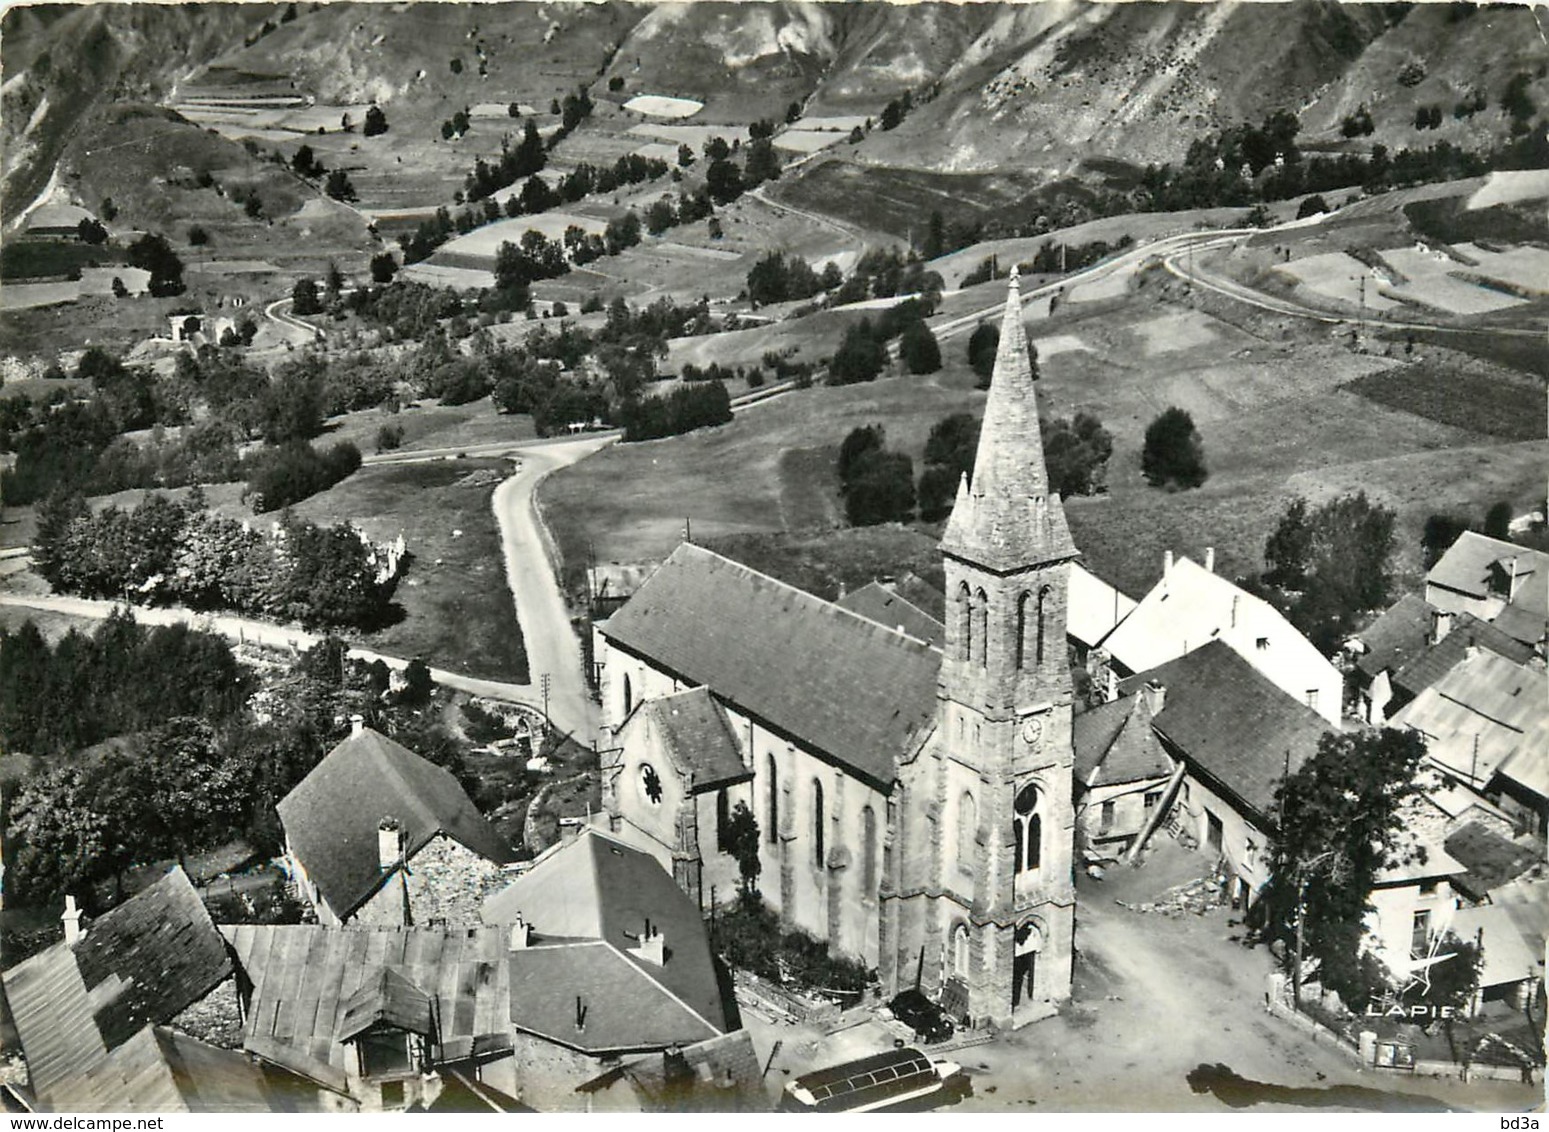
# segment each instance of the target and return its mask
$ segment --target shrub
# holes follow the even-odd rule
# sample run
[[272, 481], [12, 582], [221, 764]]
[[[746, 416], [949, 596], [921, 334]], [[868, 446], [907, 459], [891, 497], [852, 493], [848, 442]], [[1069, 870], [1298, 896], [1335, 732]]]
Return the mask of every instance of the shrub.
[[1208, 474], [1204, 462], [1202, 441], [1190, 415], [1184, 410], [1175, 406], [1169, 408], [1152, 421], [1145, 433], [1142, 461], [1142, 472], [1155, 487], [1173, 484], [1185, 488], [1196, 487], [1203, 483]]
[[348, 441], [341, 441], [321, 452], [302, 441], [292, 441], [280, 446], [263, 449], [248, 460], [248, 476], [243, 498], [251, 500], [255, 512], [263, 513], [288, 507], [336, 484], [359, 468], [362, 459], [357, 447]]

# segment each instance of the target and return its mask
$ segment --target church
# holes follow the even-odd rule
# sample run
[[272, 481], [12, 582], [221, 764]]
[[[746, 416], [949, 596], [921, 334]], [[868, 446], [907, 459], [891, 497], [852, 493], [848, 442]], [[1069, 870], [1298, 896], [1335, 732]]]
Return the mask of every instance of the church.
[[693, 544], [682, 544], [595, 633], [605, 720], [613, 741], [603, 759], [604, 806], [609, 827], [619, 838], [654, 854], [704, 910], [735, 898], [739, 870], [722, 845], [726, 824], [740, 801], [759, 823], [761, 896], [786, 920], [878, 970], [888, 995], [914, 985], [971, 1025], [1018, 1026], [1048, 1015], [1070, 994], [1074, 923], [1072, 682], [1066, 645], [1069, 576], [1076, 554], [1059, 497], [1049, 490], [1018, 282], [1013, 271], [972, 477], [963, 479], [941, 543], [946, 583], [946, 632], [935, 642], [906, 616], [885, 622], [815, 597]]

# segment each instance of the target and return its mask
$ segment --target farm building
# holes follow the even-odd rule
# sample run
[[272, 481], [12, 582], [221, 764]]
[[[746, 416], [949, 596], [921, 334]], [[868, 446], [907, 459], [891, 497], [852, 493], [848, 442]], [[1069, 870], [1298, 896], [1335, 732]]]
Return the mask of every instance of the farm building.
[[77, 239], [79, 232], [79, 226], [83, 220], [93, 220], [97, 219], [86, 209], [72, 204], [47, 204], [37, 208], [28, 215], [25, 230], [28, 237], [55, 239]]
[[1467, 613], [1495, 625], [1498, 629], [1543, 656], [1549, 624], [1549, 554], [1470, 531], [1462, 534], [1427, 574], [1424, 600], [1442, 612]]

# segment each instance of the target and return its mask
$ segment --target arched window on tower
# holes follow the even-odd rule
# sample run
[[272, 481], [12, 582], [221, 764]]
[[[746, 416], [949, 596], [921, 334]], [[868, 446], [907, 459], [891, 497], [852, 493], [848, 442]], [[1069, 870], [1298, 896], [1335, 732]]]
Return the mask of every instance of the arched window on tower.
[[973, 616], [972, 639], [974, 650], [973, 660], [982, 665], [987, 665], [988, 613], [988, 597], [982, 588], [976, 591], [973, 607]]
[[1035, 870], [1041, 865], [1041, 817], [1040, 810], [1041, 796], [1036, 784], [1029, 783], [1017, 795], [1014, 804], [1014, 830], [1016, 845], [1016, 872]]
[[777, 843], [779, 834], [779, 791], [777, 766], [773, 753], [767, 755], [767, 785], [768, 793], [766, 841], [771, 844]]
[[1032, 595], [1023, 591], [1019, 596], [1017, 602], [1015, 656], [1015, 669], [1020, 670], [1025, 667], [1030, 626], [1029, 609], [1032, 603]]
[[972, 872], [976, 856], [976, 841], [977, 813], [975, 801], [971, 793], [965, 790], [959, 798], [957, 818], [957, 862], [960, 869], [966, 872]]
[[812, 783], [813, 820], [813, 864], [820, 869], [824, 863], [825, 816], [824, 793], [820, 780], [814, 779]]
[[970, 938], [967, 925], [959, 921], [952, 930], [949, 952], [950, 974], [959, 978], [966, 978], [969, 972], [970, 952]]
[[633, 707], [632, 684], [629, 676], [627, 673], [623, 676], [622, 687], [622, 695], [623, 717], [627, 718], [631, 712]]
[[1048, 612], [1048, 603], [1052, 591], [1050, 586], [1046, 585], [1039, 590], [1037, 602], [1036, 625], [1036, 651], [1035, 662], [1040, 665], [1044, 662], [1046, 649], [1045, 636], [1046, 621]]
[[957, 635], [961, 660], [973, 660], [972, 611], [972, 600], [968, 584], [965, 582], [960, 584], [956, 601]]

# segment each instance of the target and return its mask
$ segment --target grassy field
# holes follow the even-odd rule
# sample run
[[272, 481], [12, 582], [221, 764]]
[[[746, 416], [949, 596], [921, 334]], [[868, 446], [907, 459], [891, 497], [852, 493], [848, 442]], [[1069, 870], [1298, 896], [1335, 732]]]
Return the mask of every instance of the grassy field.
[[0, 251], [0, 278], [9, 281], [64, 276], [83, 267], [122, 263], [126, 261], [125, 250], [105, 246], [95, 246], [69, 241], [43, 240], [7, 241]]
[[316, 522], [351, 521], [379, 542], [403, 534], [413, 559], [397, 590], [396, 602], [405, 612], [400, 622], [363, 638], [361, 643], [394, 656], [422, 657], [431, 665], [474, 676], [519, 683], [528, 683], [527, 658], [505, 573], [498, 528], [490, 502], [493, 487], [511, 471], [506, 461], [466, 459], [362, 469], [335, 487], [296, 506], [297, 515]]
[[[1197, 556], [1213, 545], [1223, 574], [1238, 575], [1261, 570], [1263, 544], [1289, 499], [1302, 492], [1317, 500], [1358, 487], [1399, 511], [1400, 568], [1418, 569], [1417, 539], [1426, 515], [1446, 504], [1478, 508], [1503, 497], [1525, 505], [1541, 490], [1542, 444], [1502, 444], [1506, 437], [1479, 430], [1486, 417], [1428, 419], [1360, 393], [1399, 382], [1415, 369], [1391, 358], [1353, 353], [1325, 330], [1200, 299], [1191, 311], [1153, 282], [1123, 302], [1063, 305], [1054, 317], [1031, 323], [1031, 335], [1081, 347], [1052, 352], [1041, 361], [1040, 409], [1047, 417], [1094, 411], [1116, 438], [1106, 494], [1066, 502], [1073, 533], [1089, 567], [1136, 597], [1155, 583], [1165, 549]], [[616, 446], [552, 477], [541, 490], [565, 559], [583, 561], [589, 546], [599, 561], [652, 562], [671, 552], [689, 520], [696, 541], [755, 548], [836, 537], [811, 532], [837, 521], [838, 499], [825, 467], [833, 447], [855, 425], [883, 422], [890, 447], [911, 455], [917, 476], [929, 426], [952, 411], [982, 412], [983, 400], [963, 362], [961, 339], [942, 344], [947, 370], [927, 378], [892, 377], [867, 385], [798, 391], [744, 415], [724, 428], [647, 444]], [[1159, 412], [1175, 404], [1190, 412], [1202, 435], [1210, 477], [1201, 489], [1175, 494], [1148, 486], [1139, 471], [1144, 428]], [[1532, 393], [1489, 367], [1471, 363], [1496, 375], [1480, 387], [1482, 397], [1508, 387], [1519, 400]], [[1437, 372], [1452, 372], [1469, 360], [1456, 352], [1437, 360]], [[903, 570], [871, 561], [879, 574]], [[1530, 418], [1541, 430], [1542, 400]]]

